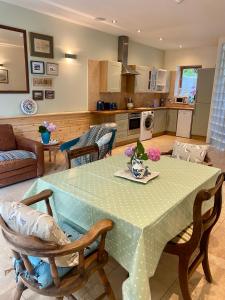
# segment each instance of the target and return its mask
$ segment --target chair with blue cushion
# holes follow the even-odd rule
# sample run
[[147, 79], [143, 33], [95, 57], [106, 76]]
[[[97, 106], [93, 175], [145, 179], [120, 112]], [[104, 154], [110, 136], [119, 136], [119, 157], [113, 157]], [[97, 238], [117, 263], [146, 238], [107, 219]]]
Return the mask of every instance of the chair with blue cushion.
[[[102, 299], [106, 296], [111, 300], [116, 300], [110, 284], [103, 268], [108, 261], [108, 255], [105, 249], [105, 239], [107, 234], [113, 227], [112, 221], [107, 219], [99, 221], [91, 227], [90, 231], [86, 231], [77, 226], [72, 227], [70, 223], [66, 221], [60, 224], [61, 229], [65, 232], [72, 242], [63, 246], [53, 242], [45, 241], [35, 236], [19, 234], [8, 227], [2, 216], [0, 214], [0, 224], [2, 231], [4, 237], [9, 244], [14, 256], [14, 266], [18, 277], [17, 288], [14, 300], [20, 300], [24, 290], [28, 288], [41, 295], [52, 297], [61, 300], [65, 297], [69, 299], [76, 299], [72, 294], [83, 287], [93, 273], [98, 272], [105, 291], [98, 299]], [[44, 200], [47, 207], [48, 214], [52, 216], [52, 210], [50, 205], [49, 198], [53, 192], [50, 190], [45, 190], [39, 194], [21, 201], [22, 203], [29, 206]], [[79, 253], [79, 261], [77, 265], [73, 267], [56, 267], [56, 257], [63, 257], [74, 253]]]

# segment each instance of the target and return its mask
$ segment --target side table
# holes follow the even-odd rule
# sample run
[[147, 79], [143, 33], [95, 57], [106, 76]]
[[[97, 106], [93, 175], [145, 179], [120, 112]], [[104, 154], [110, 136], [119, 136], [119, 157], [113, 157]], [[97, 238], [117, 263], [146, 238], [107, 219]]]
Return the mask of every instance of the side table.
[[44, 148], [44, 151], [48, 151], [49, 153], [49, 162], [52, 162], [52, 155], [51, 155], [53, 152], [53, 161], [56, 165], [56, 157], [57, 153], [60, 149], [60, 144], [61, 146], [62, 142], [58, 142], [57, 144], [43, 144]]

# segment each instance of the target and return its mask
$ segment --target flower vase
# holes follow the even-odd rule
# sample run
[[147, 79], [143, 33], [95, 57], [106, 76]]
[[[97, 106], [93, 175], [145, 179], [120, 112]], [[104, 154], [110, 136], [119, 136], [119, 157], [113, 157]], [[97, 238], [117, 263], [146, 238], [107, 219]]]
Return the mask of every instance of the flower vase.
[[50, 139], [51, 135], [52, 134], [48, 131], [44, 132], [42, 132], [41, 135], [41, 137], [43, 144], [49, 144]]
[[133, 158], [131, 166], [131, 170], [133, 177], [137, 178], [135, 179], [140, 179], [144, 177], [145, 176], [146, 168], [145, 169], [143, 161], [137, 158]]

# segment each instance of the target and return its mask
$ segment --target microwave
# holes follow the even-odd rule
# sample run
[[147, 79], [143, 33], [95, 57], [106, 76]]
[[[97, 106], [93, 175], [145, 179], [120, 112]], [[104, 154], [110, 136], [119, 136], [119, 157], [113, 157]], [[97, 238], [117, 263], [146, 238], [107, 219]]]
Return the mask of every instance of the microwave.
[[187, 103], [187, 97], [175, 97], [175, 103]]

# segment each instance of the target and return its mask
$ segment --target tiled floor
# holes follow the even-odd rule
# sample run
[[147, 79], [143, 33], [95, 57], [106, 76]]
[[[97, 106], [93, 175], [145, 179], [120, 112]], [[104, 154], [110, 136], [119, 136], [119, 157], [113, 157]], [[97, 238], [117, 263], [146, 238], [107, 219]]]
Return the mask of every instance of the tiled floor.
[[[225, 229], [225, 205], [220, 218], [211, 236], [209, 252], [210, 254], [210, 265], [214, 280], [213, 284], [208, 284], [204, 278], [202, 269], [200, 266], [190, 280], [190, 288], [192, 292], [192, 299], [198, 299], [221, 300], [225, 299], [225, 237], [224, 233]], [[153, 300], [163, 299], [164, 300], [171, 300], [182, 299], [180, 295], [179, 285], [177, 277], [177, 258], [169, 255], [163, 254], [154, 277], [150, 279], [150, 283]], [[11, 267], [11, 255], [1, 235], [0, 237], [0, 300], [9, 300], [13, 299], [13, 293], [15, 289], [15, 285], [13, 272], [7, 272]], [[115, 261], [111, 258], [106, 268], [107, 273], [118, 300], [122, 299], [121, 292], [122, 282], [127, 278], [127, 272]], [[1, 189], [0, 192], [0, 199], [16, 200], [20, 200], [25, 192], [31, 185], [33, 180], [25, 182]], [[100, 294], [101, 290], [101, 286], [97, 276], [93, 276], [85, 287], [76, 295], [79, 300], [92, 300]], [[145, 146], [151, 146], [158, 147], [163, 151], [167, 151], [172, 147], [175, 137], [169, 136], [161, 136], [146, 142], [144, 142]], [[56, 166], [48, 162], [46, 156], [46, 170], [48, 174], [60, 171], [64, 169], [64, 157], [59, 153]], [[225, 154], [210, 150], [210, 156], [213, 161], [214, 165], [221, 168], [225, 171]], [[45, 300], [53, 298], [38, 296], [30, 291], [25, 291], [22, 299], [31, 300]], [[113, 154], [123, 153], [125, 146], [114, 149]], [[189, 142], [195, 143], [199, 143], [199, 141], [189, 140]], [[225, 187], [223, 187], [223, 194], [225, 199]]]

